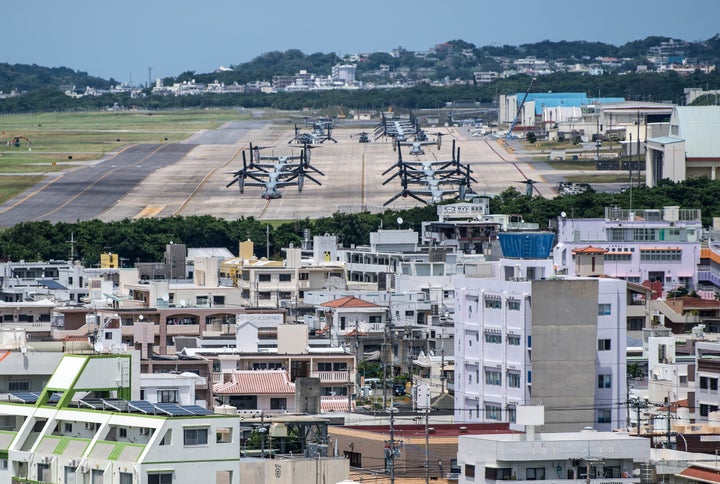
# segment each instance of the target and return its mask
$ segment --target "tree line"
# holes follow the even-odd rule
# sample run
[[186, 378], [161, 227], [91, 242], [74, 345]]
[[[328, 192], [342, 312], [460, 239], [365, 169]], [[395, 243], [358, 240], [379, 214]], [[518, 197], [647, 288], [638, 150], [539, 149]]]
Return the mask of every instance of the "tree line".
[[[381, 229], [396, 229], [398, 217], [403, 219], [403, 228], [411, 228], [420, 234], [422, 221], [437, 220], [436, 205], [429, 205], [400, 211], [390, 210], [377, 214], [367, 212], [351, 214], [336, 213], [328, 217], [280, 222], [261, 221], [251, 217], [228, 220], [207, 215], [163, 218], [131, 219], [109, 222], [93, 220], [74, 223], [26, 222], [0, 231], [0, 261], [28, 261], [69, 260], [72, 240], [75, 257], [88, 267], [97, 266], [101, 253], [118, 253], [124, 267], [130, 267], [137, 262], [155, 262], [163, 260], [164, 247], [170, 243], [182, 243], [190, 247], [224, 247], [237, 255], [239, 242], [253, 240], [256, 255], [260, 257], [269, 252], [272, 258], [282, 258], [281, 248], [300, 247], [306, 228], [311, 235], [333, 234], [343, 246], [369, 245], [369, 233]], [[664, 181], [654, 188], [640, 187], [632, 189], [632, 201], [629, 189], [621, 193], [597, 193], [591, 190], [581, 194], [565, 195], [550, 199], [526, 195], [511, 187], [489, 200], [491, 213], [520, 214], [526, 222], [538, 223], [543, 229], [562, 212], [574, 218], [603, 218], [605, 207], [634, 208], [660, 208], [674, 205], [702, 210], [703, 225], [709, 226], [713, 216], [720, 216], [720, 181], [698, 178], [679, 183]]]
[[[436, 109], [459, 99], [485, 104], [495, 103], [498, 93], [518, 93], [526, 90], [530, 82], [530, 76], [520, 75], [486, 84], [439, 87], [422, 83], [410, 88], [354, 90], [337, 90], [285, 93], [263, 93], [257, 92], [218, 94], [212, 93], [190, 96], [164, 96], [147, 94], [140, 97], [132, 97], [128, 94], [111, 94], [73, 98], [53, 89], [39, 89], [24, 95], [0, 99], [0, 114], [44, 112], [98, 111], [114, 105], [150, 110], [224, 108], [228, 107], [269, 108], [284, 110], [298, 110], [309, 108], [314, 110], [331, 109], [340, 105], [349, 110], [381, 110], [389, 107], [405, 109]], [[681, 76], [674, 72], [590, 76], [577, 73], [561, 73], [543, 76], [534, 82], [533, 92], [585, 92], [591, 97], [620, 97], [630, 100], [669, 102], [684, 105], [684, 88], [706, 86], [720, 89], [720, 73], [715, 71], [708, 74], [696, 72], [687, 76]]]

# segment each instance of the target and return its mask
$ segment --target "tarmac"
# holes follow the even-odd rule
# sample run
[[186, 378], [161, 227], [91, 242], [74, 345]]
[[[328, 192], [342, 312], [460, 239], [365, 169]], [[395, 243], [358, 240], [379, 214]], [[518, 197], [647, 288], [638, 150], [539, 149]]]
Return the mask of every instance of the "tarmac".
[[[358, 134], [363, 131], [371, 132], [366, 123], [341, 122], [331, 133], [336, 142], [328, 140], [311, 151], [311, 164], [325, 175], [312, 174], [322, 185], [306, 180], [302, 193], [293, 186], [282, 188], [282, 198], [269, 200], [262, 199], [260, 187], [247, 187], [241, 195], [237, 183], [226, 189], [234, 172], [242, 168], [242, 153], [250, 144], [265, 146], [264, 155], [298, 155], [302, 146], [289, 142], [295, 134], [293, 121], [270, 121], [254, 119], [227, 123], [218, 129], [199, 132], [179, 144], [135, 145], [97, 162], [78, 166], [69, 171], [49, 176], [46, 181], [0, 207], [0, 226], [11, 226], [25, 220], [42, 220], [72, 222], [96, 218], [105, 221], [151, 217], [207, 215], [234, 220], [245, 216], [261, 220], [284, 220], [325, 217], [337, 212], [382, 211], [386, 209], [404, 210], [423, 204], [411, 197], [400, 197], [386, 206], [382, 205], [403, 190], [398, 176], [384, 186], [387, 177], [383, 172], [398, 162], [391, 138], [371, 139], [371, 143], [358, 143]], [[443, 134], [441, 150], [433, 146], [424, 146], [425, 155], [409, 155], [404, 147], [403, 160], [451, 160], [453, 139], [460, 149], [460, 163], [470, 165], [475, 182], [471, 187], [479, 195], [497, 195], [512, 186], [524, 194], [527, 179], [533, 179], [535, 195], [554, 197], [558, 172], [547, 165], [522, 161], [506, 141], [471, 136], [469, 129], [462, 127], [425, 128], [431, 140], [438, 131]]]

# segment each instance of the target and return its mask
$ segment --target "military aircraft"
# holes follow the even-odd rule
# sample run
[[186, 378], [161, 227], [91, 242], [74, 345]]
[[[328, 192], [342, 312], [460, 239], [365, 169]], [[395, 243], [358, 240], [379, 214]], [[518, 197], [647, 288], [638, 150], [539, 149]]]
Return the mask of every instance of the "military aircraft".
[[[238, 182], [240, 193], [244, 193], [245, 187], [262, 187], [261, 197], [269, 200], [283, 197], [280, 189], [289, 186], [297, 186], [300, 193], [303, 189], [304, 183], [306, 178], [321, 186], [322, 184], [307, 171], [313, 171], [323, 176], [322, 172], [308, 163], [305, 150], [301, 150], [300, 155], [263, 156], [259, 154], [260, 148], [250, 145], [250, 155], [250, 162], [248, 166], [244, 150], [243, 152], [243, 169], [231, 173], [234, 177], [225, 187], [229, 187]], [[272, 163], [266, 163], [262, 161], [272, 161]], [[293, 163], [296, 159], [299, 163]]]
[[412, 113], [407, 118], [403, 118], [393, 115], [392, 117], [386, 116], [386, 113], [382, 113], [382, 118], [380, 123], [374, 128], [374, 135], [376, 140], [381, 137], [390, 137], [397, 141], [407, 141], [410, 137], [414, 137], [420, 130], [417, 120]]
[[[320, 118], [311, 122], [312, 129], [308, 132], [301, 132], [297, 125], [295, 125], [295, 130], [294, 137], [289, 140], [288, 145], [294, 142], [300, 144], [320, 144], [330, 140], [337, 144], [337, 140], [333, 138], [332, 131], [334, 124], [333, 120], [329, 118]], [[306, 118], [306, 127], [309, 121]]]
[[436, 135], [436, 141], [428, 141], [426, 136], [423, 131], [423, 136], [424, 140], [418, 140], [416, 136], [416, 141], [402, 141], [398, 140], [394, 147], [405, 146], [410, 146], [409, 154], [414, 155], [424, 155], [425, 153], [422, 147], [429, 145], [437, 145], [437, 149], [440, 150], [441, 148], [441, 143], [443, 134], [439, 132]]
[[[398, 170], [384, 181], [383, 185], [387, 184], [396, 177], [400, 178], [402, 190], [383, 205], [386, 206], [400, 197], [405, 198], [409, 196], [424, 203], [436, 203], [448, 197], [465, 199], [466, 195], [473, 192], [470, 182], [478, 182], [471, 175], [470, 165], [463, 166], [460, 162], [460, 149], [455, 147], [454, 141], [452, 159], [448, 161], [403, 161], [401, 151], [398, 149], [398, 162], [383, 173], [384, 176], [396, 169]], [[418, 184], [417, 188], [410, 187]]]

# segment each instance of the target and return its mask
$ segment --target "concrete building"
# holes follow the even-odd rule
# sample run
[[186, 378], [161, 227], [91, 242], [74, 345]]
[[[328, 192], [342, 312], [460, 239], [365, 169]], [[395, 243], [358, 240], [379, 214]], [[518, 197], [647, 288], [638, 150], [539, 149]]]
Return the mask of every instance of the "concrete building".
[[647, 139], [646, 166], [646, 185], [650, 187], [656, 186], [660, 180], [667, 179], [676, 182], [682, 181], [688, 178], [705, 176], [713, 180], [717, 179], [720, 164], [720, 106], [675, 106], [670, 121], [669, 133], [665, 136], [651, 138]]
[[429, 458], [428, 475], [432, 480], [443, 479], [457, 475], [458, 439], [465, 435], [504, 434], [514, 433], [506, 424], [450, 424], [433, 422], [428, 428], [427, 435], [424, 424], [399, 424], [394, 427], [394, 445], [398, 451], [391, 464], [385, 449], [390, 448], [390, 440], [389, 425], [358, 425], [332, 426], [328, 428], [329, 440], [337, 442], [338, 453], [348, 460], [351, 468], [366, 474], [388, 474], [390, 465], [394, 465], [395, 476], [399, 479], [425, 477], [426, 450]]
[[460, 276], [456, 277], [455, 338], [455, 419], [467, 422], [514, 422], [517, 406], [541, 401], [549, 409], [544, 431], [576, 430], [588, 426], [609, 430], [624, 426], [626, 414], [620, 404], [625, 401], [626, 283], [620, 279], [555, 277], [551, 260], [546, 258], [550, 250], [552, 234], [501, 234], [501, 243], [509, 236], [502, 248], [506, 258], [491, 265], [492, 277], [474, 277]]
[[585, 480], [595, 482], [640, 483], [640, 466], [650, 458], [650, 443], [647, 439], [609, 432], [584, 431], [580, 432], [545, 433], [532, 436], [519, 434], [483, 435], [461, 435], [458, 440], [458, 465], [460, 469], [458, 483], [493, 483], [507, 480], [546, 483]]
[[[558, 242], [553, 251], [554, 263], [559, 274], [578, 275], [577, 251], [589, 246], [606, 251], [597, 257], [597, 271], [608, 276], [639, 284], [646, 281], [661, 283], [663, 294], [680, 286], [692, 290], [697, 288], [696, 270], [700, 259], [700, 243], [702, 227], [700, 210], [675, 207], [665, 207], [661, 209], [632, 210], [617, 208], [605, 208], [605, 219], [580, 219], [564, 216], [557, 219]], [[601, 271], [599, 263], [603, 264]]]
[[240, 436], [239, 420], [233, 415], [215, 415], [199, 407], [156, 404], [136, 400], [138, 389], [133, 377], [137, 373], [129, 355], [66, 355], [41, 393], [18, 392], [13, 396], [16, 403], [0, 402], [0, 417], [4, 431], [1, 447], [4, 464], [0, 470], [0, 477], [3, 481], [28, 480], [38, 482], [101, 482], [117, 484], [137, 483], [146, 484], [209, 482], [228, 484], [239, 484]]

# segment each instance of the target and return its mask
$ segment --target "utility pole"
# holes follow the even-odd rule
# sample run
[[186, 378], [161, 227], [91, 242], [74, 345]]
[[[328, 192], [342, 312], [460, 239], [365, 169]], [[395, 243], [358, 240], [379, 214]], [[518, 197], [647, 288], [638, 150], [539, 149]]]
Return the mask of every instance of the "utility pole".
[[383, 409], [387, 409], [387, 375], [388, 355], [387, 346], [388, 326], [386, 325], [385, 329], [383, 345], [383, 363], [384, 361], [383, 370]]
[[667, 414], [666, 419], [667, 417], [666, 434], [666, 438], [667, 444], [666, 442], [667, 449], [671, 449], [671, 426], [670, 422], [671, 416], [671, 405], [670, 394], [668, 394], [667, 407]]
[[429, 408], [426, 408], [425, 413], [425, 483], [429, 484], [429, 461], [430, 463], [429, 456]]
[[441, 334], [441, 373], [440, 377], [441, 383], [441, 395], [445, 393], [445, 376], [444, 369], [445, 365], [444, 352], [444, 337], [443, 339], [444, 334]]
[[391, 484], [395, 484], [395, 475], [394, 462], [396, 455], [395, 443], [394, 436], [394, 408], [390, 408], [390, 439], [389, 446], [385, 447], [386, 466], [389, 467], [390, 479]]

